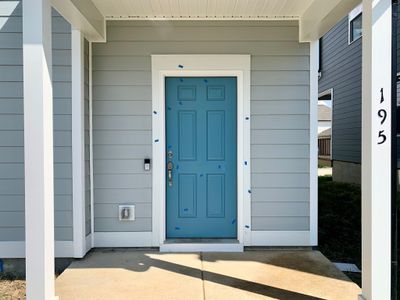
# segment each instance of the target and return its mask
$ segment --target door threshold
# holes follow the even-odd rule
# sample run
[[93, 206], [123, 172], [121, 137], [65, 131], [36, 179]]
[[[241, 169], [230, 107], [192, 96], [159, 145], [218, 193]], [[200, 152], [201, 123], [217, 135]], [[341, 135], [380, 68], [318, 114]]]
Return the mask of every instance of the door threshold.
[[167, 239], [160, 247], [160, 252], [244, 252], [244, 245], [236, 239]]

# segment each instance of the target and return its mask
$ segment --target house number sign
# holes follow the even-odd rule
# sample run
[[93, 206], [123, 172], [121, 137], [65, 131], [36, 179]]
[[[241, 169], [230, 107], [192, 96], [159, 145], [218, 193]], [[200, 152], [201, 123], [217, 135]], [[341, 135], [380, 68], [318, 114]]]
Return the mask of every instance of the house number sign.
[[[386, 121], [387, 117], [387, 113], [386, 109], [382, 108], [380, 109], [379, 109], [377, 114], [380, 119], [380, 123], [381, 127], [383, 126]], [[378, 145], [384, 144], [386, 142], [387, 138], [385, 132], [385, 130], [381, 129], [383, 130], [379, 130], [378, 137]], [[383, 89], [382, 87], [380, 91], [381, 95], [380, 104], [382, 105], [385, 100], [384, 97]]]

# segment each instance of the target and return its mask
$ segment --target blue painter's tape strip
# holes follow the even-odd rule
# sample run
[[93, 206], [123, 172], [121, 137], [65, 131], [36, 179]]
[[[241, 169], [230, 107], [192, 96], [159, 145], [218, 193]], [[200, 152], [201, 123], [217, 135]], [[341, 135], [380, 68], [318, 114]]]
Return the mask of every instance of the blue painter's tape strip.
[[244, 118], [247, 120], [249, 120], [249, 117]]
[[159, 139], [155, 139], [154, 143], [155, 142], [158, 143], [159, 141]]
[[184, 68], [184, 66], [180, 64], [180, 65], [177, 66], [182, 69]]
[[245, 225], [245, 228], [250, 228], [250, 226], [249, 225]]
[[248, 193], [251, 194], [251, 190], [249, 188]]
[[248, 163], [246, 160], [244, 163], [247, 167]]
[[157, 112], [155, 111], [153, 111], [153, 114], [157, 114]]

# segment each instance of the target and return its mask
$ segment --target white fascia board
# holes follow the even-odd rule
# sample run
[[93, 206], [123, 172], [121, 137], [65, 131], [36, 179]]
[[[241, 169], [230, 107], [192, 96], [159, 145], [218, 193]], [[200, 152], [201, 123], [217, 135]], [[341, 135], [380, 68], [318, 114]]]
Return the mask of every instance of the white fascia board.
[[314, 40], [317, 40], [327, 32], [361, 2], [360, 0], [314, 0], [301, 16], [299, 23], [299, 42], [310, 42]]
[[84, 35], [87, 40], [93, 42], [106, 42], [106, 21], [104, 17], [93, 3], [91, 0], [51, 0], [51, 3], [54, 8], [71, 24], [73, 28], [81, 31]]

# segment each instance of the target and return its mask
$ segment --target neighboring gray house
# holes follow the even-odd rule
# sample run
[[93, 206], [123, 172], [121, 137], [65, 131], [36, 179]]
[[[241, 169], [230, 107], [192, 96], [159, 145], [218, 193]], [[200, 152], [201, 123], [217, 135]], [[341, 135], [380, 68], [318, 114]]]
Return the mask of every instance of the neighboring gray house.
[[[320, 39], [320, 66], [319, 91], [321, 100], [329, 98], [332, 102], [332, 155], [333, 179], [339, 181], [361, 183], [361, 65], [361, 44], [362, 40], [361, 36], [355, 37], [351, 40], [349, 36], [351, 32], [350, 16], [346, 16], [326, 34]], [[357, 7], [351, 17], [359, 19], [362, 15], [361, 7]], [[356, 25], [360, 25], [358, 21]]]
[[[362, 72], [361, 68], [362, 52], [362, 34], [361, 30], [362, 12], [361, 6], [358, 6], [337, 24], [327, 33], [320, 40], [319, 100], [324, 101], [328, 100], [332, 101], [332, 152], [333, 180], [338, 181], [354, 183], [361, 183], [361, 99], [362, 95], [361, 78]], [[398, 44], [400, 39], [400, 30], [398, 30]], [[399, 69], [400, 59], [398, 59], [398, 71]], [[400, 90], [398, 87], [398, 95]]]

